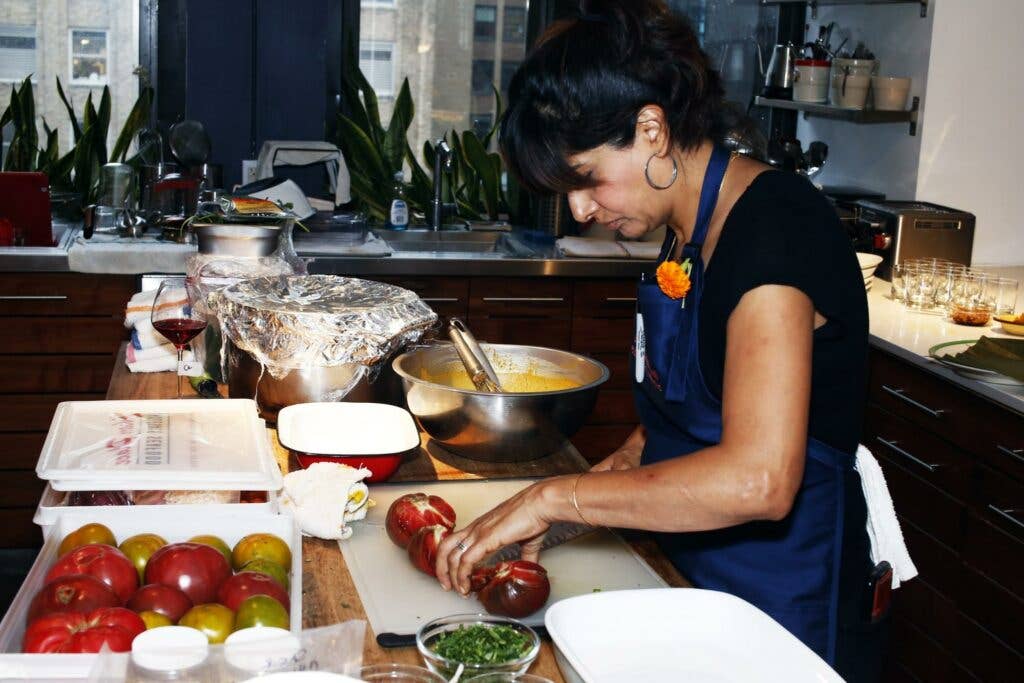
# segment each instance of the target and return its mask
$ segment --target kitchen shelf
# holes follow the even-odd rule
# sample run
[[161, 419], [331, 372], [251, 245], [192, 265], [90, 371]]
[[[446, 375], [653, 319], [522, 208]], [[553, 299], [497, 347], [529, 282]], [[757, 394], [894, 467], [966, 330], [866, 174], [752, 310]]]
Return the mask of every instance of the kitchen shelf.
[[811, 19], [817, 18], [817, 9], [819, 5], [828, 5], [881, 4], [916, 4], [920, 5], [920, 16], [923, 18], [927, 16], [927, 12], [929, 0], [760, 0], [761, 5], [771, 5], [794, 4], [800, 3], [808, 5], [811, 10]]
[[[826, 104], [811, 103], [757, 96], [755, 100], [755, 105], [803, 112], [805, 117], [814, 116], [843, 120], [859, 124], [908, 123], [910, 136], [916, 135], [920, 103], [919, 97], [914, 96], [911, 109], [904, 111], [888, 111], [869, 109], [849, 109]], [[787, 0], [771, 0], [775, 2], [781, 2]]]

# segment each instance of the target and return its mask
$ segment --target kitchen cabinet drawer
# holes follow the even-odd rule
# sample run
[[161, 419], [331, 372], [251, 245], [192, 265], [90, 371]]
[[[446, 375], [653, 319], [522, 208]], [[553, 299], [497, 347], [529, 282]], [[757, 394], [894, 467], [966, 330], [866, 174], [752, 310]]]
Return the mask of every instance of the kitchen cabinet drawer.
[[43, 541], [41, 528], [32, 521], [35, 511], [35, 506], [22, 508], [0, 508], [0, 548], [28, 548], [41, 546]]
[[968, 478], [966, 474], [970, 465], [969, 456], [913, 423], [870, 403], [866, 408], [864, 444], [878, 457], [890, 461], [956, 499], [963, 501], [968, 498]]
[[590, 357], [604, 364], [609, 370], [610, 376], [608, 380], [602, 387], [602, 391], [606, 389], [613, 390], [628, 389], [631, 393], [634, 384], [633, 377], [632, 359], [627, 350], [620, 350], [616, 352], [584, 353]]
[[636, 427], [635, 424], [605, 425], [585, 425], [570, 439], [572, 443], [583, 457], [592, 464], [599, 462], [621, 446]]
[[984, 628], [966, 616], [961, 615], [957, 631], [959, 643], [955, 651], [956, 660], [962, 667], [984, 681], [1020, 681], [1024, 672], [1024, 658], [1006, 644], [995, 637]]
[[1007, 410], [995, 409], [986, 417], [985, 428], [977, 436], [977, 440], [973, 450], [990, 465], [1024, 483], [1024, 418]]
[[129, 336], [120, 319], [82, 316], [56, 318], [19, 316], [5, 318], [1, 321], [7, 331], [0, 338], [0, 354], [60, 354], [75, 353], [110, 354]]
[[[29, 432], [0, 433], [0, 470], [34, 469], [36, 465], [47, 435], [45, 431]], [[4, 474], [0, 474], [0, 482], [2, 482]], [[0, 491], [5, 487], [0, 483]]]
[[933, 486], [892, 459], [885, 453], [880, 453], [876, 451], [898, 515], [909, 520], [925, 532], [955, 550], [959, 550], [962, 543], [965, 511], [964, 505]]
[[124, 306], [135, 291], [135, 276], [90, 275], [70, 273], [38, 274], [34, 273], [0, 273], [0, 316], [62, 316], [85, 315], [114, 316], [123, 319]]
[[1024, 599], [1024, 518], [1022, 510], [1005, 511], [994, 506], [980, 514], [970, 511], [967, 520], [966, 542], [962, 555], [964, 562], [1019, 598]]
[[48, 431], [56, 408], [57, 404], [63, 401], [80, 400], [100, 400], [105, 398], [105, 393], [87, 393], [85, 394], [73, 394], [19, 395], [15, 400], [6, 400], [4, 410], [0, 411], [0, 432], [11, 432]]
[[39, 504], [46, 482], [38, 477], [33, 468], [26, 470], [12, 470], [4, 471], [1, 476], [0, 489], [2, 493], [2, 499], [0, 499], [0, 507], [10, 508], [25, 507], [35, 508]]
[[959, 557], [952, 549], [927, 534], [908, 520], [900, 516], [900, 522], [909, 553], [920, 574], [910, 582], [922, 581], [935, 591], [956, 603], [959, 596], [959, 585], [962, 569]]
[[619, 390], [602, 388], [598, 394], [595, 407], [588, 419], [588, 424], [620, 424], [624, 423], [636, 425], [639, 419], [636, 413], [632, 390]]
[[548, 319], [494, 318], [476, 318], [471, 314], [468, 323], [475, 336], [481, 341], [492, 343], [530, 345], [549, 347], [559, 349], [569, 348], [570, 330], [570, 320]]
[[[962, 574], [960, 609], [967, 617], [984, 626], [986, 630], [1018, 652], [1024, 652], [1024, 600], [1015, 596], [970, 567], [965, 567]], [[1017, 564], [1017, 570], [1021, 571], [1021, 564]]]
[[988, 428], [994, 415], [1002, 413], [1005, 409], [883, 352], [872, 351], [870, 364], [869, 401], [924, 428], [966, 450], [972, 452], [979, 446], [979, 439]]
[[935, 590], [919, 577], [904, 584], [893, 593], [893, 616], [909, 621], [930, 638], [950, 650], [956, 646], [956, 630], [959, 616], [955, 603]]
[[452, 317], [466, 318], [468, 311], [469, 287], [469, 279], [462, 277], [389, 277], [375, 279], [397, 285], [416, 292], [421, 298], [426, 303], [442, 318], [442, 322]]
[[629, 353], [634, 340], [635, 330], [635, 321], [632, 317], [628, 318], [589, 318], [576, 316], [573, 321], [572, 332], [572, 350], [580, 353], [589, 354], [597, 352], [610, 352]]
[[627, 318], [631, 320], [635, 317], [637, 284], [634, 280], [603, 280], [585, 279], [574, 282], [573, 301], [573, 313], [575, 317], [602, 318]]
[[0, 356], [0, 394], [35, 393], [57, 392], [62, 393], [87, 392], [105, 392], [110, 382], [113, 356], [108, 353], [104, 355], [32, 355]]
[[469, 314], [471, 318], [558, 318], [569, 319], [571, 315], [571, 282], [567, 281], [543, 278], [524, 279], [490, 278], [473, 278], [470, 283], [470, 299]]
[[892, 638], [890, 648], [890, 666], [901, 667], [916, 680], [929, 683], [939, 683], [950, 680], [953, 667], [953, 654], [930, 638], [908, 621], [901, 619], [893, 619]]

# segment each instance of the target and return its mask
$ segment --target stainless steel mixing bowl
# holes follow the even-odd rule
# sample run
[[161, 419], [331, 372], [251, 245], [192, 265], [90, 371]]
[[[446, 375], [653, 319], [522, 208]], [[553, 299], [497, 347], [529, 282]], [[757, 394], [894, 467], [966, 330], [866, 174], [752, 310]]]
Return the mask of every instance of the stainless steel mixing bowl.
[[503, 365], [542, 366], [544, 375], [550, 374], [579, 382], [579, 387], [555, 391], [495, 394], [455, 388], [422, 379], [423, 375], [433, 376], [439, 369], [460, 363], [453, 345], [442, 345], [419, 348], [400, 355], [391, 365], [402, 381], [408, 408], [428, 435], [447, 449], [461, 456], [482, 461], [509, 462], [535, 459], [557, 451], [581, 427], [593, 408], [599, 386], [609, 378], [609, 371], [603, 364], [581, 355], [547, 348], [530, 346], [481, 344], [486, 353], [506, 362], [495, 363], [500, 379]]

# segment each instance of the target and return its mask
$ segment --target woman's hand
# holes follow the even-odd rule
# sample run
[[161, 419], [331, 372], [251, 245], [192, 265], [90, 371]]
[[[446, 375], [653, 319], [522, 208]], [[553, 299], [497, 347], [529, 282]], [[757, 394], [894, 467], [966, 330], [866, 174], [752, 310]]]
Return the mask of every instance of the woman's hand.
[[636, 428], [619, 448], [607, 457], [592, 467], [591, 471], [625, 470], [634, 468], [639, 466], [644, 446], [646, 442], [646, 433], [642, 425]]
[[464, 527], [453, 532], [442, 541], [438, 548], [436, 568], [437, 578], [445, 590], [454, 589], [465, 596], [470, 590], [470, 575], [474, 566], [502, 547], [517, 542], [522, 545], [522, 558], [536, 562], [544, 534], [556, 517], [558, 495], [566, 499], [571, 477], [558, 477], [538, 482], [521, 491]]

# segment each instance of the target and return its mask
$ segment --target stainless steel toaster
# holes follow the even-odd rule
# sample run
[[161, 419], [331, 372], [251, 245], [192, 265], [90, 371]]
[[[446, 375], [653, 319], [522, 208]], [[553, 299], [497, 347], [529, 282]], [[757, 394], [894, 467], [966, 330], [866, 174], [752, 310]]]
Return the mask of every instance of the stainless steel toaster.
[[863, 199], [855, 202], [857, 233], [855, 241], [858, 251], [866, 251], [883, 256], [883, 261], [876, 273], [881, 277], [889, 279], [892, 265], [916, 258], [940, 258], [967, 265], [971, 262], [975, 224], [975, 216], [967, 212], [926, 202], [908, 201], [879, 201]]

